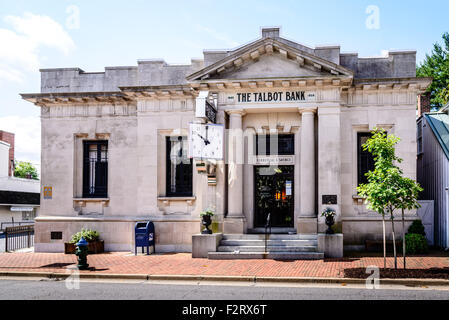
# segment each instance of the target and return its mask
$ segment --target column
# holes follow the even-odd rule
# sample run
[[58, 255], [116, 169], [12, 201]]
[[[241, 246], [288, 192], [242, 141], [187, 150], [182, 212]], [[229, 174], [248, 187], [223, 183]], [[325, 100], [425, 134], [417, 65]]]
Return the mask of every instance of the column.
[[315, 204], [315, 182], [316, 178], [315, 159], [315, 117], [316, 109], [300, 109], [299, 111], [302, 116], [301, 124], [300, 157], [300, 210], [298, 222], [298, 233], [309, 234], [317, 234], [317, 214]]
[[228, 183], [228, 214], [224, 221], [224, 233], [235, 233], [240, 234], [246, 232], [246, 220], [243, 213], [243, 176], [244, 154], [244, 149], [242, 123], [242, 118], [244, 114], [244, 110], [234, 110], [228, 111], [229, 117], [229, 126], [227, 143]]
[[[341, 113], [339, 106], [320, 106], [318, 109], [318, 164], [319, 168], [318, 177], [318, 206], [317, 210], [319, 213], [328, 207], [333, 209], [337, 212], [336, 222], [341, 221], [341, 202], [342, 204], [341, 190], [342, 183], [341, 176], [341, 159], [342, 155], [341, 144]], [[325, 232], [326, 228], [324, 217], [319, 216], [318, 223], [318, 229], [320, 233]], [[329, 195], [336, 196], [336, 202], [323, 203], [323, 195]]]

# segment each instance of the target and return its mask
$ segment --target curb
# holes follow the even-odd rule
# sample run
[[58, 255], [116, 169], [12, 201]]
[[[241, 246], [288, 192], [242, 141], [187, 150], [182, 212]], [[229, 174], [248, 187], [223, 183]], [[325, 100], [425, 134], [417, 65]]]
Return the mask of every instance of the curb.
[[[268, 277], [246, 276], [231, 276], [209, 275], [161, 275], [139, 274], [119, 274], [79, 273], [80, 279], [105, 279], [128, 280], [146, 280], [189, 281], [203, 281], [242, 282], [265, 283], [284, 283], [309, 284], [313, 283], [326, 284], [365, 284], [367, 279], [347, 278], [328, 278], [306, 277]], [[449, 286], [449, 280], [437, 279], [380, 279], [379, 284], [411, 286]], [[37, 272], [19, 272], [12, 271], [8, 272], [0, 272], [0, 277], [41, 277], [52, 279], [65, 279], [70, 277], [71, 273]]]

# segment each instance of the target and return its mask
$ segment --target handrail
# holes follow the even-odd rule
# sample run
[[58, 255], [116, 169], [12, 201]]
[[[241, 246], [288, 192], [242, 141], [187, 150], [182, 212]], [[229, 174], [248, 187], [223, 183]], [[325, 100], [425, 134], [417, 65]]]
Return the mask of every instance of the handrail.
[[271, 233], [271, 213], [269, 213], [267, 217], [266, 223], [265, 226], [265, 253], [267, 253], [267, 247], [268, 235], [267, 231], [269, 227], [270, 231], [270, 235]]

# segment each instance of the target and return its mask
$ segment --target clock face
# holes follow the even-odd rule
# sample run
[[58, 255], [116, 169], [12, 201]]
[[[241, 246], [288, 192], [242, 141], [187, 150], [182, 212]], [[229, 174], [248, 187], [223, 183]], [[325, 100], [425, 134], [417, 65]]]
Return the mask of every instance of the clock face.
[[189, 157], [199, 159], [208, 159], [223, 160], [223, 145], [224, 127], [223, 125], [207, 124], [208, 125], [202, 124], [190, 123], [189, 134]]

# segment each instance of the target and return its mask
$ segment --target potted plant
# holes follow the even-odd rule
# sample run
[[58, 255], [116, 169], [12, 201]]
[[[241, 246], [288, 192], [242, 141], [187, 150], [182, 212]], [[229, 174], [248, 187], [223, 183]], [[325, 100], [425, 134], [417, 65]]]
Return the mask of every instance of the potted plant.
[[199, 214], [202, 219], [202, 225], [206, 226], [204, 227], [206, 228], [202, 230], [201, 234], [212, 234], [212, 232], [209, 228], [210, 224], [211, 226], [212, 221], [211, 219], [214, 214], [214, 213], [211, 209], [207, 209]]
[[100, 236], [98, 231], [83, 228], [80, 232], [75, 233], [72, 237], [69, 243], [65, 243], [65, 254], [74, 254], [76, 250], [76, 243], [83, 237], [88, 243], [88, 253], [91, 254], [104, 253], [104, 241], [100, 240]]
[[327, 231], [326, 229], [326, 234], [334, 234], [334, 232], [332, 229], [332, 227], [335, 223], [335, 218], [336, 212], [334, 209], [330, 208], [326, 208], [322, 213], [321, 216], [325, 217], [325, 222], [328, 227]]

